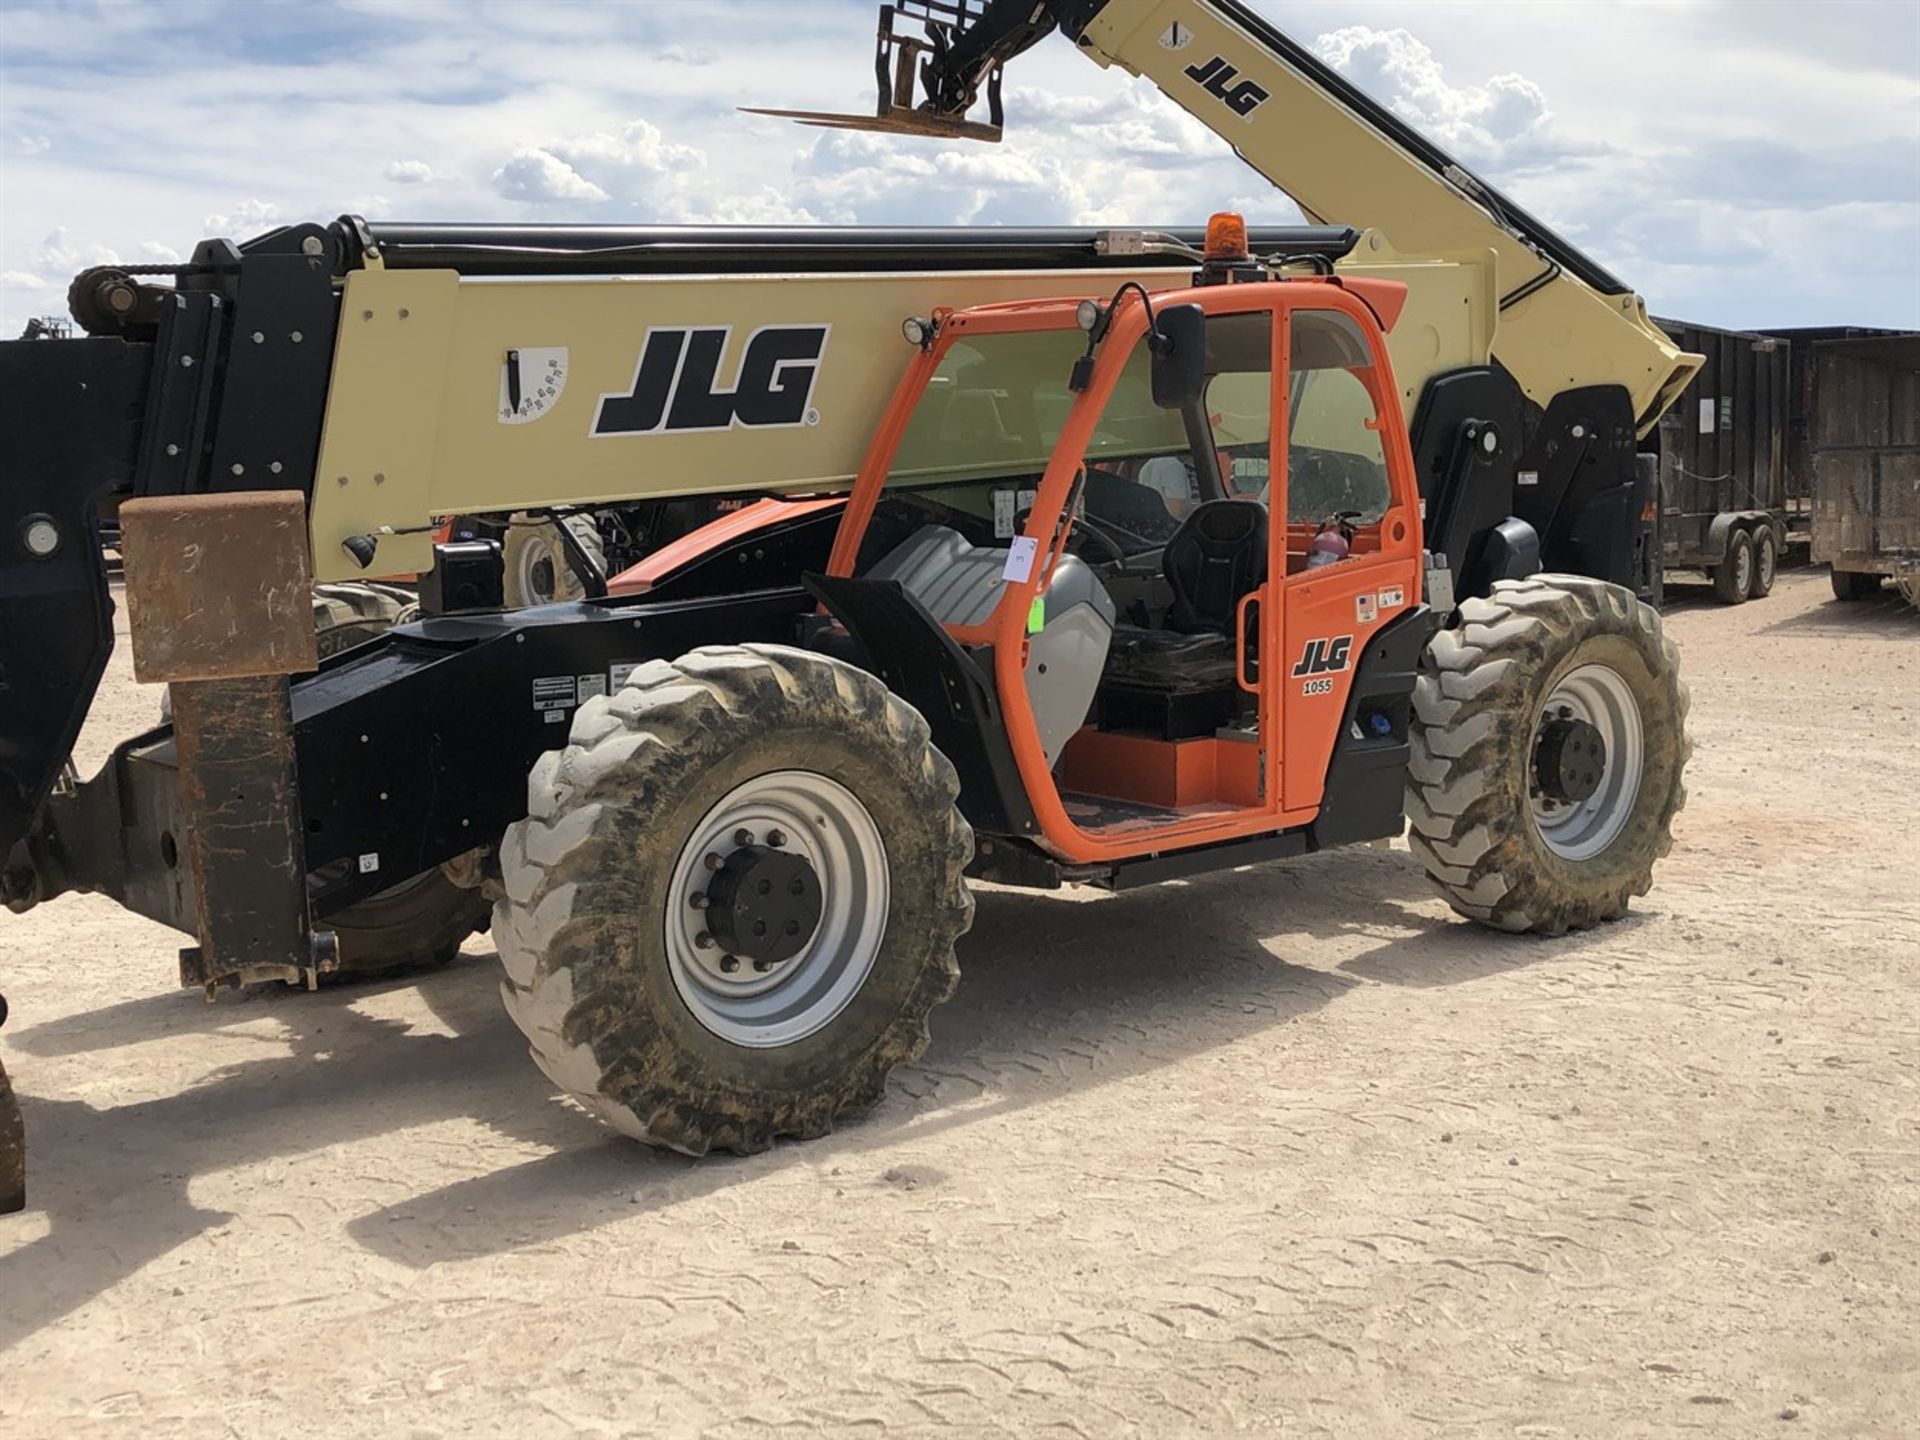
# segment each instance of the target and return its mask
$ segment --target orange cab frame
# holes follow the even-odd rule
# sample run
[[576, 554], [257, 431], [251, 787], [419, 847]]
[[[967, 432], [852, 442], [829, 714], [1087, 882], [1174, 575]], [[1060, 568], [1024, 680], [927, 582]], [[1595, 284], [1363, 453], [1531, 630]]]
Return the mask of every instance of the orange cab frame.
[[[1268, 502], [1274, 517], [1286, 517], [1292, 317], [1304, 311], [1335, 312], [1356, 326], [1371, 352], [1372, 365], [1352, 370], [1372, 401], [1389, 487], [1385, 512], [1354, 534], [1350, 558], [1324, 568], [1302, 569], [1313, 524], [1270, 523], [1267, 580], [1240, 603], [1257, 617], [1258, 684], [1249, 684], [1244, 625], [1237, 626], [1241, 685], [1257, 693], [1259, 774], [1238, 785], [1239, 803], [1184, 804], [1177, 747], [1221, 744], [1127, 736], [1105, 746], [1091, 768], [1125, 771], [1131, 758], [1151, 754], [1175, 779], [1163, 822], [1088, 829], [1074, 821], [1043, 749], [1024, 681], [1027, 620], [1071, 534], [1072, 517], [1062, 517], [1083, 467], [1087, 445], [1128, 359], [1149, 334], [1147, 306], [1132, 292], [1120, 297], [1104, 334], [1088, 387], [1076, 397], [1048, 461], [1023, 532], [1035, 545], [1037, 559], [1024, 579], [1008, 578], [992, 615], [982, 625], [945, 627], [962, 645], [991, 646], [998, 703], [1043, 849], [1070, 865], [1101, 866], [1164, 851], [1247, 838], [1313, 823], [1359, 659], [1379, 627], [1420, 605], [1421, 535], [1418, 490], [1397, 391], [1386, 356], [1382, 322], [1397, 318], [1404, 286], [1317, 279], [1263, 281], [1158, 292], [1152, 306], [1195, 305], [1208, 317], [1261, 312], [1273, 317]], [[829, 561], [829, 576], [852, 577], [856, 558], [911, 418], [946, 350], [966, 335], [1076, 329], [1075, 301], [1016, 302], [935, 315], [935, 338], [912, 363], [896, 388], [855, 482]], [[1293, 661], [1317, 641], [1334, 642], [1354, 660], [1332, 675], [1298, 679]], [[1102, 793], [1131, 800], [1123, 772]], [[1085, 729], [1067, 744], [1069, 752], [1096, 733]]]

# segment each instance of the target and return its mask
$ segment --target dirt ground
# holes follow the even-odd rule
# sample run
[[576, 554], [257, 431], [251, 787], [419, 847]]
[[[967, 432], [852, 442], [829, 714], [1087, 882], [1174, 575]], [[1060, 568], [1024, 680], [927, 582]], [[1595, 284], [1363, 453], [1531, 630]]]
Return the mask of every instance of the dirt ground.
[[[1693, 595], [1670, 609], [1693, 689], [1697, 754], [1676, 850], [1628, 921], [1559, 942], [1494, 936], [1449, 917], [1403, 851], [1360, 850], [1114, 897], [983, 891], [957, 997], [936, 1015], [934, 1047], [868, 1120], [761, 1157], [694, 1162], [630, 1148], [554, 1099], [498, 1006], [489, 945], [424, 980], [204, 1001], [173, 987], [176, 936], [86, 896], [0, 920], [0, 976], [14, 1015], [0, 1042], [30, 1126], [31, 1210], [0, 1220], [0, 1434], [518, 1436], [842, 1434], [1865, 1435], [1914, 1435], [1920, 1393], [1920, 619], [1896, 605], [1838, 606], [1820, 573], [1787, 573], [1769, 601], [1729, 610]], [[84, 761], [153, 712], [119, 659]]]

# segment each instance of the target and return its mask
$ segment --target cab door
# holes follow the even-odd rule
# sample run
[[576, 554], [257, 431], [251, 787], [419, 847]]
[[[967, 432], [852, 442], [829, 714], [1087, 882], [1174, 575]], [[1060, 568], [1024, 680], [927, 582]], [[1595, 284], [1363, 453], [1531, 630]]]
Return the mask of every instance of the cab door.
[[1330, 755], [1342, 728], [1367, 721], [1347, 713], [1352, 681], [1372, 634], [1419, 601], [1417, 503], [1403, 421], [1379, 329], [1361, 302], [1330, 286], [1315, 286], [1283, 310], [1285, 371], [1284, 415], [1276, 414], [1269, 500], [1272, 518], [1270, 572], [1280, 592], [1283, 640], [1277, 664], [1267, 667], [1265, 681], [1280, 691], [1271, 704], [1281, 717], [1283, 809], [1295, 813], [1320, 808]]

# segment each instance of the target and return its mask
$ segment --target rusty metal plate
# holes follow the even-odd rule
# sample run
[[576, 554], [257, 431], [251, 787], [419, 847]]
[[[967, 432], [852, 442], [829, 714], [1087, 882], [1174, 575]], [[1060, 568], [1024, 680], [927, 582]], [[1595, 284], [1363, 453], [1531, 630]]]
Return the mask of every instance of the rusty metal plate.
[[312, 672], [317, 666], [305, 497], [294, 491], [274, 491], [141, 498], [125, 501], [120, 510], [125, 582], [136, 679], [146, 682], [224, 679]]

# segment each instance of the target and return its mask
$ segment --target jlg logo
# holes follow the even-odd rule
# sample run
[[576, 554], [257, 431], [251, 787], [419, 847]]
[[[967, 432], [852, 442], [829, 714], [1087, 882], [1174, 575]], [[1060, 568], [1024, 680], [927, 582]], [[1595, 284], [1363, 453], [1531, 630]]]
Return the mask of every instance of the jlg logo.
[[1186, 68], [1185, 75], [1200, 84], [1207, 93], [1219, 99], [1236, 115], [1245, 117], [1270, 96], [1266, 89], [1249, 79], [1234, 83], [1238, 76], [1238, 70], [1217, 54], [1206, 62]]
[[772, 428], [818, 423], [810, 402], [830, 328], [825, 325], [763, 326], [748, 337], [732, 388], [717, 387], [717, 371], [733, 327], [649, 328], [630, 392], [604, 394], [600, 400], [591, 431], [592, 436], [725, 430], [733, 427]]
[[1294, 677], [1300, 677], [1341, 672], [1348, 668], [1353, 637], [1349, 635], [1331, 639], [1319, 638], [1309, 640], [1300, 659], [1291, 672]]

